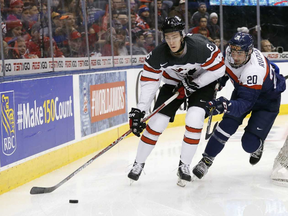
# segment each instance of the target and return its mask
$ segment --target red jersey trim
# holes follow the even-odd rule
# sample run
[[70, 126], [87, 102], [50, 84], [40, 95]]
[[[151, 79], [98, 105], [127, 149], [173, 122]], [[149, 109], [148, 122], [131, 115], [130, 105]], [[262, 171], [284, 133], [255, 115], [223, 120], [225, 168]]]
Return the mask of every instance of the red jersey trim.
[[213, 63], [215, 59], [218, 55], [220, 52], [220, 50], [219, 50], [213, 54], [211, 59], [200, 66], [202, 67], [206, 67]]
[[166, 71], [163, 72], [163, 77], [165, 77], [167, 79], [173, 80], [174, 81], [179, 82], [181, 81], [172, 77], [168, 74], [167, 75]]
[[151, 72], [156, 73], [158, 74], [161, 73], [161, 70], [156, 70], [152, 68], [147, 66], [148, 65], [144, 65], [143, 69], [144, 67], [144, 70]]
[[159, 81], [159, 79], [155, 79], [142, 76], [141, 76], [140, 80], [143, 81], [157, 81], [155, 82]]
[[214, 71], [220, 68], [224, 65], [224, 63], [222, 60], [219, 64], [215, 65], [212, 67], [207, 69], [207, 70], [212, 71]]

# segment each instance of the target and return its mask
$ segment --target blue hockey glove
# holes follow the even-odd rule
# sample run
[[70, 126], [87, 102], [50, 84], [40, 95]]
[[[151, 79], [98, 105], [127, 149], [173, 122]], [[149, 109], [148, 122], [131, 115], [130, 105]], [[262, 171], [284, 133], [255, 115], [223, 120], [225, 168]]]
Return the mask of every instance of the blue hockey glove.
[[140, 137], [140, 133], [146, 128], [146, 124], [145, 122], [141, 122], [142, 119], [145, 115], [145, 111], [140, 112], [142, 111], [141, 110], [136, 108], [132, 108], [129, 114], [129, 121], [130, 129], [132, 129], [132, 133], [137, 136]]
[[209, 110], [213, 109], [213, 115], [217, 115], [219, 114], [226, 113], [228, 109], [229, 100], [224, 97], [220, 97], [220, 98], [213, 100], [207, 102], [206, 105], [206, 106], [208, 109]]

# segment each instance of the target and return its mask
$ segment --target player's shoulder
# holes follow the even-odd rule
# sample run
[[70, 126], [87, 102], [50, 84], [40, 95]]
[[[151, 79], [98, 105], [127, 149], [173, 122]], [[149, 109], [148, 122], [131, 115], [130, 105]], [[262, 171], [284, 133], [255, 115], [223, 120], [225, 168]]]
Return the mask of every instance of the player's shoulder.
[[200, 34], [196, 34], [188, 33], [185, 38], [185, 40], [188, 45], [198, 47], [200, 44], [200, 46], [204, 44], [209, 44], [211, 43], [207, 38]]
[[163, 42], [159, 44], [152, 52], [152, 53], [156, 58], [160, 56], [157, 56], [162, 53], [162, 55], [164, 51], [165, 52], [169, 51], [169, 47], [167, 43], [165, 42]]
[[146, 61], [149, 65], [155, 69], [159, 69], [161, 67], [160, 64], [167, 59], [166, 54], [169, 53], [170, 50], [168, 44], [166, 43], [161, 43], [152, 51], [146, 56]]
[[187, 34], [185, 38], [185, 42], [187, 43], [187, 49], [189, 53], [190, 51], [192, 55], [197, 55], [199, 61], [202, 62], [211, 57], [212, 53], [213, 53], [218, 50], [217, 46], [213, 43], [208, 40], [207, 38], [200, 34]]
[[267, 71], [267, 62], [264, 56], [259, 50], [254, 48], [250, 59], [247, 63], [246, 67], [245, 68], [245, 73], [251, 75], [249, 74], [254, 74], [260, 76], [265, 76]]

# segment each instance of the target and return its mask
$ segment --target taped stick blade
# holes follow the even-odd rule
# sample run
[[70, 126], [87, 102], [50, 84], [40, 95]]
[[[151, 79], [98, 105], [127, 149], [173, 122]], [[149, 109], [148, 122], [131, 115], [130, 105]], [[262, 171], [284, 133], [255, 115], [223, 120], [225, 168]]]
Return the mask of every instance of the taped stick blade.
[[40, 194], [49, 193], [55, 190], [55, 188], [53, 187], [45, 188], [47, 187], [32, 187], [30, 191], [30, 194]]

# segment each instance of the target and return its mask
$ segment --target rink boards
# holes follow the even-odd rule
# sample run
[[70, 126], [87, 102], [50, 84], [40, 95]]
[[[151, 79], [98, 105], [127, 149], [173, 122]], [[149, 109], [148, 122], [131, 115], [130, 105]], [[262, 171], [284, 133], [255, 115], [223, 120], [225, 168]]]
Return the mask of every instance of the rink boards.
[[[1, 141], [0, 164], [0, 195], [12, 189], [94, 152], [105, 148], [128, 130], [128, 113], [131, 108], [136, 106], [139, 93], [139, 68], [119, 71], [111, 71], [54, 77], [11, 82], [0, 83], [1, 103], [1, 128], [0, 133]], [[169, 125], [169, 127], [184, 125], [185, 117], [185, 112], [180, 109], [174, 123]], [[288, 94], [286, 90], [282, 95], [282, 102], [280, 114], [288, 114]], [[233, 88], [230, 82], [218, 95], [229, 97]], [[288, 74], [288, 63], [278, 63], [284, 76]], [[221, 116], [215, 116], [212, 120], [220, 120]]]

